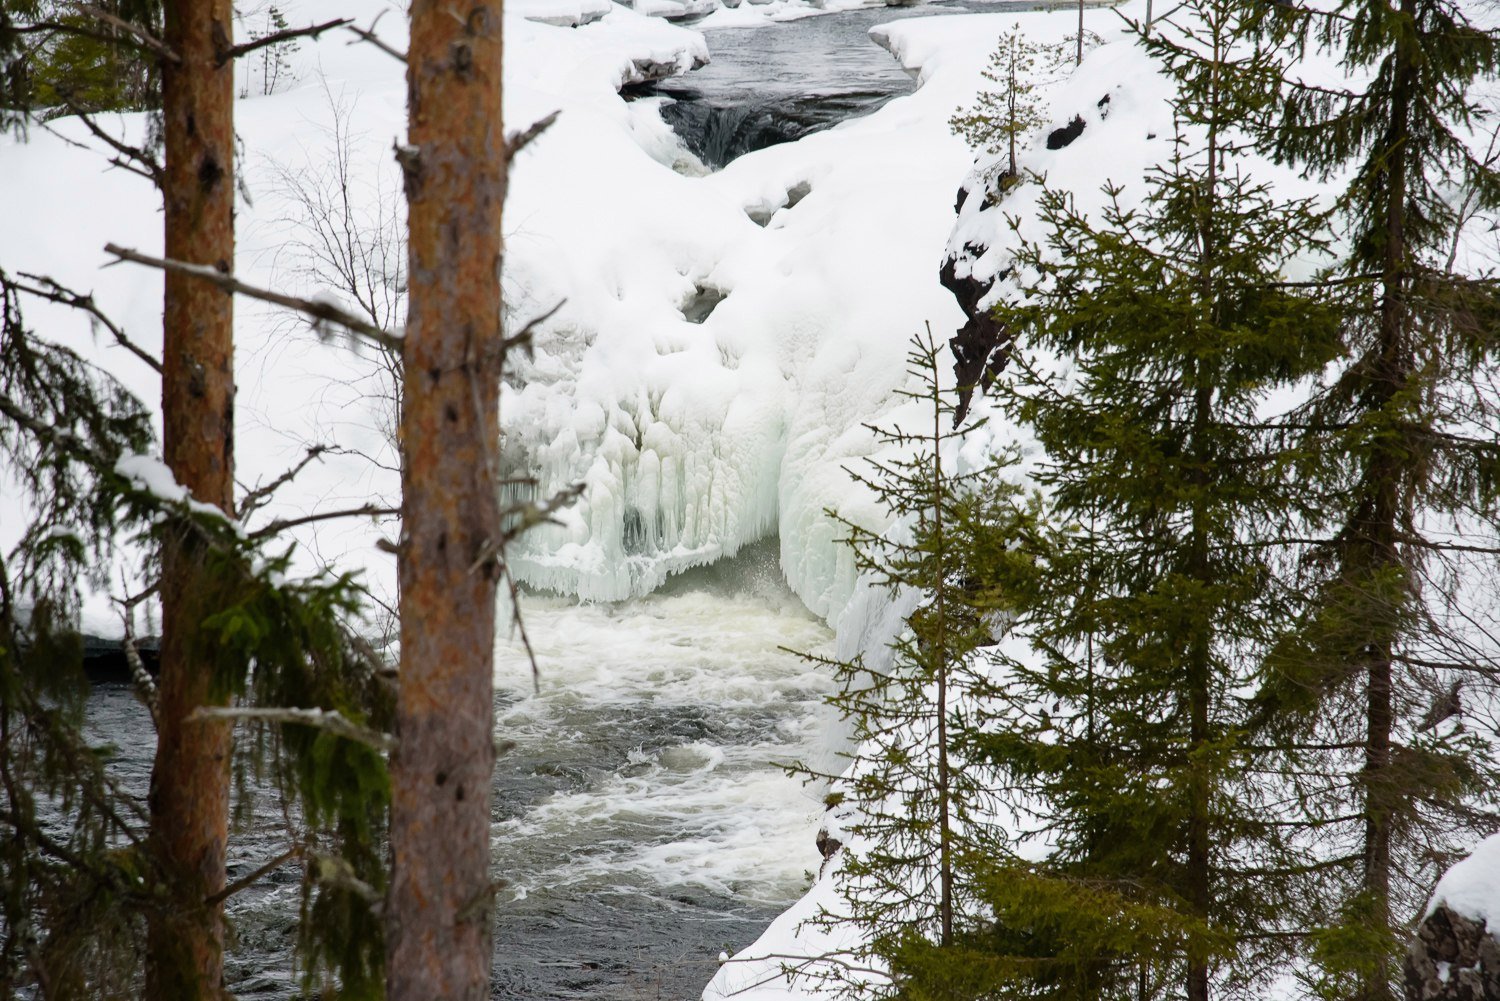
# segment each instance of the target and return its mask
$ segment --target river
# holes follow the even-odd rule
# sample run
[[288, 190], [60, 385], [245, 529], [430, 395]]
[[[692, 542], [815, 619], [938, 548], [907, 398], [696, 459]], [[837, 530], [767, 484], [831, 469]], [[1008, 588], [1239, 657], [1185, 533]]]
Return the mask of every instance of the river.
[[[497, 735], [517, 745], [497, 763], [494, 790], [494, 870], [509, 883], [497, 898], [493, 998], [692, 1001], [714, 975], [718, 953], [741, 950], [808, 887], [819, 858], [813, 845], [822, 791], [786, 773], [782, 764], [802, 759], [824, 769], [837, 766], [841, 728], [823, 700], [832, 685], [828, 673], [792, 651], [828, 652], [832, 632], [797, 602], [782, 580], [776, 539], [768, 539], [719, 564], [684, 573], [647, 598], [615, 605], [528, 594], [522, 604], [538, 662], [537, 679], [516, 638], [503, 636], [496, 667]], [[712, 65], [649, 91], [668, 97], [663, 114], [709, 167], [872, 111], [915, 83], [867, 34], [869, 26], [902, 17], [1025, 8], [1029, 4], [990, 3], [849, 11], [750, 29], [709, 30]], [[233, 940], [227, 972], [231, 989], [242, 999], [285, 998], [295, 993], [289, 956], [299, 875], [286, 866], [262, 885], [230, 901]], [[114, 744], [125, 785], [144, 796], [153, 751], [149, 721], [125, 685], [100, 685], [91, 703], [91, 724]], [[261, 796], [247, 836], [233, 838], [230, 878], [249, 872], [285, 841], [277, 804]]]

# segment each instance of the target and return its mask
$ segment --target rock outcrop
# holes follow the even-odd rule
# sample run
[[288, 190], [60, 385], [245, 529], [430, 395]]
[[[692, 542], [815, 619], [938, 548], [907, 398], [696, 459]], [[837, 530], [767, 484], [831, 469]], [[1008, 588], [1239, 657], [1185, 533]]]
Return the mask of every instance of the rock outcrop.
[[1441, 904], [1423, 920], [1409, 948], [1405, 962], [1405, 996], [1408, 1001], [1500, 1001], [1500, 941], [1488, 928], [1484, 920], [1467, 917]]
[[[989, 285], [966, 274], [960, 275], [957, 258], [950, 257], [943, 262], [939, 275], [941, 283], [954, 297], [966, 317], [966, 322], [949, 341], [960, 396], [955, 417], [955, 425], [962, 421], [968, 410], [975, 387], [983, 395], [1008, 363], [1014, 342], [1009, 331], [997, 322], [980, 303], [989, 290]], [[976, 258], [983, 250], [966, 246], [964, 252]]]

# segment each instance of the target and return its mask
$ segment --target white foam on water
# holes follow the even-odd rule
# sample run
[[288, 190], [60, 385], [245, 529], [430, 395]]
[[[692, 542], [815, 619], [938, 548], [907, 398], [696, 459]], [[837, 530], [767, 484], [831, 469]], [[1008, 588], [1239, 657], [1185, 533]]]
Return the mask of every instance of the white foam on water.
[[497, 827], [497, 853], [520, 849], [536, 866], [518, 875], [511, 892], [521, 899], [541, 887], [604, 891], [629, 885], [635, 893], [692, 886], [745, 901], [784, 905], [803, 892], [819, 858], [813, 843], [822, 809], [822, 787], [788, 775], [778, 764], [802, 759], [823, 768], [835, 766], [842, 746], [837, 720], [822, 699], [833, 687], [829, 671], [789, 651], [830, 652], [833, 634], [765, 571], [776, 559], [769, 547], [655, 595], [623, 604], [575, 604], [567, 599], [527, 596], [522, 606], [540, 672], [537, 686], [519, 637], [504, 637], [496, 667], [497, 688], [511, 703], [500, 710], [496, 734], [551, 754], [521, 755], [538, 768], [563, 768], [572, 781]]

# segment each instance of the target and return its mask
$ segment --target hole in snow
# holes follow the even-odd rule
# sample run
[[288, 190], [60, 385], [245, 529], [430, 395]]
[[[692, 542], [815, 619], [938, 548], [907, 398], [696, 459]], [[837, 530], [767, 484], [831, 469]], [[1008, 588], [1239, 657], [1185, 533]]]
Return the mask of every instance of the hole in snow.
[[793, 208], [811, 192], [812, 188], [809, 182], [801, 181], [787, 189], [785, 197], [778, 205], [767, 202], [745, 207], [746, 215], [758, 225], [763, 227], [767, 226], [774, 215], [780, 210]]
[[728, 293], [712, 286], [697, 285], [694, 293], [681, 305], [680, 310], [688, 323], [702, 324], [720, 303], [727, 297]]

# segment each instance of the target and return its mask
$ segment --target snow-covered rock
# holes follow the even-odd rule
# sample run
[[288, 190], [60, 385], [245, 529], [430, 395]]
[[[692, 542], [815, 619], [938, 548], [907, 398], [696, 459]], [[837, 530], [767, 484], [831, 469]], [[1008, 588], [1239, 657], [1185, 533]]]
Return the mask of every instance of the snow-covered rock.
[[631, 6], [639, 14], [673, 20], [692, 17], [700, 17], [708, 14], [720, 7], [719, 0], [631, 0]]
[[614, 5], [612, 0], [510, 0], [506, 9], [530, 21], [556, 26], [574, 27], [594, 22], [602, 18], [611, 11]]
[[1405, 964], [1405, 990], [1407, 1001], [1500, 1001], [1500, 943], [1493, 923], [1500, 918], [1500, 834], [1484, 840], [1469, 857], [1453, 866], [1439, 881], [1408, 951]]

